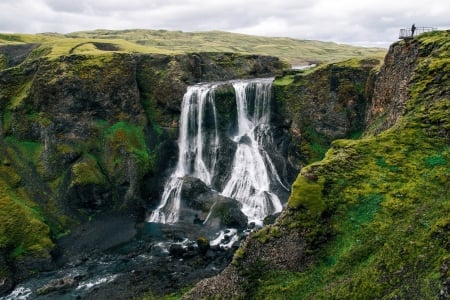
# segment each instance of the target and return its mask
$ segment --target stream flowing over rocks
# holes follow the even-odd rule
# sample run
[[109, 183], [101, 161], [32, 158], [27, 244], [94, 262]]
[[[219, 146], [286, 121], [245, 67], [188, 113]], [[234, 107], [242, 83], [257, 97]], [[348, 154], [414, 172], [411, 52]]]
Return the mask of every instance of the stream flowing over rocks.
[[240, 236], [237, 230], [225, 230], [217, 234], [217, 239], [210, 241], [201, 237], [204, 231], [201, 225], [192, 225], [190, 229], [180, 225], [170, 225], [150, 223], [139, 224], [135, 229], [135, 219], [127, 216], [108, 216], [95, 221], [90, 227], [86, 226], [69, 237], [60, 239], [58, 259], [53, 270], [40, 273], [15, 287], [10, 294], [0, 298], [4, 300], [33, 299], [132, 299], [150, 290], [155, 294], [174, 292], [189, 284], [193, 284], [202, 278], [213, 276], [228, 265], [234, 252], [239, 245]]

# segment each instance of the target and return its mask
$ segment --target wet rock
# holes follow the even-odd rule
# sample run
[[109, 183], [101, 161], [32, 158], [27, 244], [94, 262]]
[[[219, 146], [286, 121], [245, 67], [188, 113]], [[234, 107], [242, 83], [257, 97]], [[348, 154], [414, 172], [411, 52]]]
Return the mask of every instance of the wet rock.
[[14, 284], [14, 283], [13, 279], [9, 276], [1, 276], [0, 279], [0, 296], [6, 293], [12, 289]]
[[281, 214], [281, 212], [279, 213], [267, 216], [263, 221], [263, 225], [267, 225], [274, 224], [276, 220]]
[[204, 182], [197, 178], [187, 176], [183, 178], [183, 184], [181, 193], [182, 199], [185, 199], [186, 206], [193, 209], [206, 212], [208, 211], [214, 202], [214, 199], [211, 199], [211, 190]]
[[247, 227], [248, 219], [246, 215], [241, 211], [240, 206], [238, 202], [229, 198], [225, 198], [224, 200], [218, 203], [214, 208], [212, 214], [214, 217], [219, 218], [223, 228], [224, 227], [230, 227], [240, 229], [244, 229]]
[[92, 253], [104, 251], [126, 243], [132, 240], [135, 236], [137, 232], [134, 226], [135, 218], [131, 216], [125, 216], [112, 214], [112, 215], [99, 216], [89, 223], [79, 227], [69, 235], [58, 240], [58, 247], [61, 253], [59, 260], [64, 261], [68, 261], [75, 266], [82, 264], [92, 257]]
[[16, 260], [14, 264], [14, 278], [17, 282], [23, 280], [32, 276], [34, 272], [39, 271], [39, 272], [44, 271], [50, 271], [54, 267], [53, 263], [52, 258], [48, 251], [47, 255], [43, 255], [42, 257], [22, 257]]
[[14, 285], [14, 281], [7, 265], [7, 261], [6, 261], [4, 253], [0, 250], [0, 268], [1, 272], [0, 279], [0, 296], [5, 293], [12, 289], [13, 285]]
[[[235, 200], [223, 196], [212, 190], [203, 182], [197, 178], [187, 176], [183, 178], [183, 184], [181, 194], [182, 200], [183, 198], [180, 214], [180, 220], [200, 224], [206, 221], [206, 225], [214, 231], [220, 228], [228, 227], [241, 228], [245, 228], [247, 224], [247, 218], [240, 209], [240, 204]], [[208, 214], [210, 214], [210, 218], [205, 220]]]
[[245, 135], [241, 137], [239, 141], [240, 145], [241, 144], [251, 145], [252, 142], [250, 138], [246, 135]]
[[60, 291], [75, 287], [78, 285], [78, 278], [67, 277], [63, 277], [63, 278], [51, 280], [50, 282], [37, 290], [37, 294], [42, 295], [43, 295], [56, 291]]
[[197, 240], [197, 245], [200, 253], [204, 255], [208, 251], [210, 247], [210, 243], [208, 239], [204, 237], [199, 237]]
[[187, 253], [187, 249], [182, 246], [183, 245], [177, 244], [172, 244], [169, 249], [169, 251], [170, 255], [174, 257], [179, 258], [183, 257], [183, 255]]

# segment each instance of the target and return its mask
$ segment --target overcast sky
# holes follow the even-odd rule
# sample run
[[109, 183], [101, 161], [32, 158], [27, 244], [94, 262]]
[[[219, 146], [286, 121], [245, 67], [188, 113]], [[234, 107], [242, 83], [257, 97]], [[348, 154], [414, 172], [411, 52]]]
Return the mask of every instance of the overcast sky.
[[410, 28], [413, 23], [418, 27], [429, 26], [445, 29], [450, 29], [450, 0], [444, 0], [268, 0], [0, 0], [0, 32], [28, 33], [51, 32], [65, 33], [84, 30], [103, 29], [160, 29], [190, 31], [220, 30], [266, 36], [283, 36], [301, 39], [310, 39], [367, 46], [386, 46], [397, 40], [399, 28]]

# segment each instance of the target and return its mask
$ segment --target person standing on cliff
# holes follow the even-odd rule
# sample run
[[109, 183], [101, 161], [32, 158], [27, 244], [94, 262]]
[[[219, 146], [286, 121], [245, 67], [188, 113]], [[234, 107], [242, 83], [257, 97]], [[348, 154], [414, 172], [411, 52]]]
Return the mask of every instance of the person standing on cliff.
[[414, 31], [415, 33], [416, 27], [414, 23], [411, 28], [411, 37], [415, 36], [414, 35]]

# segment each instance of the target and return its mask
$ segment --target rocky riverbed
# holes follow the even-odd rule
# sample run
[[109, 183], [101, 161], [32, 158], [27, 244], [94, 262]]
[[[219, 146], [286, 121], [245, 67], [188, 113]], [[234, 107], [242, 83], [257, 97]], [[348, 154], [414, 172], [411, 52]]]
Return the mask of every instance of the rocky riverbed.
[[216, 234], [209, 232], [200, 224], [188, 224], [168, 225], [149, 223], [135, 223], [135, 218], [131, 216], [110, 216], [97, 218], [92, 225], [79, 228], [69, 236], [60, 240], [55, 255], [55, 263], [51, 271], [38, 273], [30, 279], [20, 284], [8, 295], [1, 300], [35, 299], [132, 299], [148, 292], [157, 295], [173, 292], [187, 286], [191, 286], [201, 279], [215, 275], [225, 268], [231, 260], [234, 252], [244, 235], [232, 229], [223, 231]]

